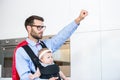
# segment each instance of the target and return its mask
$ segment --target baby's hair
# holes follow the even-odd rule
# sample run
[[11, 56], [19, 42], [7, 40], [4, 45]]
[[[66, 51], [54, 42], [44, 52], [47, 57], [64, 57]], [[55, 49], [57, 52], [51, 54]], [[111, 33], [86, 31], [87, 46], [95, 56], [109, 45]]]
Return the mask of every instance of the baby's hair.
[[43, 48], [38, 52], [38, 56], [40, 60], [44, 54], [47, 53], [51, 53], [52, 51], [47, 48]]

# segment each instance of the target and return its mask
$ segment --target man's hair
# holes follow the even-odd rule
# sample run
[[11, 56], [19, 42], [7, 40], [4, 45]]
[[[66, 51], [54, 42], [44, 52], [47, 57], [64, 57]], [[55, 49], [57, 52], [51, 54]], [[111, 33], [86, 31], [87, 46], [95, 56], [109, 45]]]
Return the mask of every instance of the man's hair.
[[26, 30], [28, 25], [30, 26], [33, 25], [34, 21], [35, 20], [39, 20], [43, 22], [44, 22], [44, 21], [43, 17], [38, 16], [34, 15], [33, 15], [29, 17], [25, 20], [25, 25], [24, 23]]

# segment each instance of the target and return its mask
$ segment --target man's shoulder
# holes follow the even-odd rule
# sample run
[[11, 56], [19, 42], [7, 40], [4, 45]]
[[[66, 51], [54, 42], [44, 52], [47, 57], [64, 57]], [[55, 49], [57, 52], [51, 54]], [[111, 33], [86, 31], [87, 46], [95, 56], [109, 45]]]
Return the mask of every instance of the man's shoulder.
[[24, 40], [17, 45], [17, 46], [21, 46], [20, 47], [28, 44], [29, 43], [25, 40]]
[[27, 45], [29, 43], [25, 40], [21, 41], [16, 47], [17, 48]]

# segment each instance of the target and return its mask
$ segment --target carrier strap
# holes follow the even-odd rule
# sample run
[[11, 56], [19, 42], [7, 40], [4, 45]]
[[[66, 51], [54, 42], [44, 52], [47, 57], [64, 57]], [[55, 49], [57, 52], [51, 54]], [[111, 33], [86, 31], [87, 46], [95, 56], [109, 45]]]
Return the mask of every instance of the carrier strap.
[[[23, 46], [22, 46], [27, 53], [31, 59], [35, 66], [36, 71], [38, 66], [40, 70], [41, 69], [44, 67], [39, 63], [39, 58], [35, 55], [31, 48], [27, 45]], [[43, 48], [47, 48], [47, 47], [42, 40], [40, 44], [42, 47]]]
[[[58, 65], [53, 65], [45, 67], [44, 67], [40, 64], [39, 59], [34, 53], [31, 48], [27, 45], [23, 45], [25, 46], [22, 46], [27, 53], [31, 59], [34, 65], [36, 70], [37, 70], [37, 66], [40, 70], [41, 74], [40, 78], [44, 79], [48, 79], [54, 76], [55, 78], [55, 76], [60, 78], [57, 79], [60, 80], [61, 80], [59, 74], [59, 69]], [[40, 44], [42, 47], [43, 48], [47, 48], [47, 47], [42, 40]], [[35, 73], [33, 72], [31, 71], [31, 73]], [[51, 76], [51, 74], [52, 74], [52, 75]]]
[[41, 48], [47, 48], [47, 47], [43, 41], [42, 40], [39, 44], [43, 47]]
[[23, 46], [24, 49], [27, 53], [31, 59], [35, 66], [36, 71], [38, 66], [39, 67], [41, 68], [39, 69], [43, 68], [41, 64], [39, 63], [39, 59], [38, 58], [31, 49], [28, 45]]

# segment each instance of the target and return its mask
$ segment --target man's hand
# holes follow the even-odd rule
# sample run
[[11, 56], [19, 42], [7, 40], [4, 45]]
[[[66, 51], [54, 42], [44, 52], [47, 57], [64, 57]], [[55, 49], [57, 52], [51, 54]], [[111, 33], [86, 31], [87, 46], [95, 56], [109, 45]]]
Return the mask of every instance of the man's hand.
[[37, 71], [33, 74], [37, 77], [40, 77], [41, 74], [39, 68], [37, 66]]
[[75, 21], [78, 25], [82, 19], [83, 20], [88, 14], [89, 13], [85, 10], [83, 10], [79, 13], [81, 14], [75, 19]]
[[30, 80], [34, 80], [35, 78], [39, 78], [41, 74], [39, 68], [37, 66], [37, 70], [34, 74], [30, 74], [29, 77]]
[[48, 80], [57, 80], [59, 78], [57, 77], [53, 77]]

